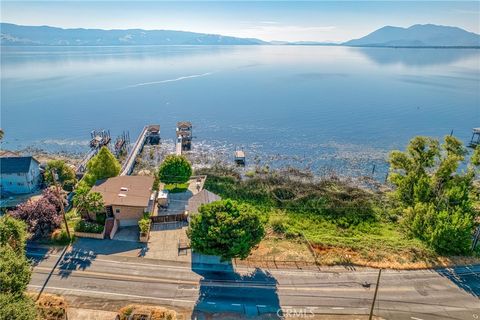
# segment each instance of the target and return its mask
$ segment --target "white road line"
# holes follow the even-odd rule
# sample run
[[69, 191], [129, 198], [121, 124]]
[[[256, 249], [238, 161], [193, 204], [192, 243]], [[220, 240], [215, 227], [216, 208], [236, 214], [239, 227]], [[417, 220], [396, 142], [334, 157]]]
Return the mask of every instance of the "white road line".
[[409, 317], [413, 320], [424, 320], [421, 318], [413, 317]]
[[215, 305], [217, 303], [213, 302], [207, 302], [207, 304]]
[[267, 306], [265, 305], [255, 305], [258, 307], [263, 307], [263, 308]]
[[[266, 268], [262, 269], [267, 270], [272, 274], [287, 275], [309, 275], [353, 273], [340, 269], [323, 269], [317, 271], [309, 270], [290, 270], [284, 269], [282, 270]], [[144, 263], [117, 261], [98, 258], [95, 258], [91, 260], [110, 263], [124, 265], [141, 266], [145, 266], [160, 269], [172, 269], [192, 271], [192, 267], [171, 266], [159, 264]], [[439, 274], [431, 269], [422, 269], [418, 270], [403, 270], [387, 272], [381, 275], [384, 277], [389, 276], [397, 276], [403, 274], [419, 274], [433, 276], [438, 275], [440, 278]], [[352, 272], [360, 276], [361, 275], [379, 274], [377, 270], [357, 270]], [[27, 252], [27, 255], [38, 256], [59, 257], [60, 255], [46, 253], [46, 254]], [[463, 275], [478, 275], [479, 271], [468, 272], [456, 272], [456, 274]], [[236, 267], [235, 270], [240, 271], [248, 271], [252, 269], [251, 267]], [[212, 268], [195, 268], [199, 270], [212, 270]], [[72, 253], [66, 253], [67, 255]]]
[[333, 307], [330, 309], [337, 310], [342, 310], [346, 308], [342, 307]]
[[[67, 291], [87, 293], [94, 293], [106, 295], [119, 296], [134, 298], [151, 299], [163, 301], [181, 302], [194, 303], [197, 301], [169, 298], [162, 298], [158, 297], [146, 296], [127, 294], [111, 292], [104, 291], [90, 290], [78, 289], [64, 288], [48, 286], [44, 288], [47, 290], [56, 290]], [[28, 287], [41, 289], [44, 286], [36, 285], [28, 285]]]
[[235, 306], [241, 306], [241, 304], [233, 303], [230, 305]]

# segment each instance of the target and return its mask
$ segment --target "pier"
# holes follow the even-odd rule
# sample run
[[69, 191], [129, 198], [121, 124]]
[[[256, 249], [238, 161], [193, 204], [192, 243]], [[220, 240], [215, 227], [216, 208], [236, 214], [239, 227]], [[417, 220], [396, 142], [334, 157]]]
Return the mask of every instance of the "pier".
[[146, 143], [154, 144], [158, 144], [160, 140], [160, 125], [146, 125], [143, 129], [136, 141], [133, 147], [130, 151], [124, 163], [120, 172], [120, 176], [130, 175], [132, 172], [135, 165], [136, 157], [142, 152], [143, 148]]
[[176, 153], [177, 155], [181, 155], [184, 151], [190, 151], [192, 146], [192, 123], [187, 121], [177, 122], [176, 135]]
[[473, 128], [472, 131], [472, 136], [471, 140], [468, 147], [475, 148], [480, 145], [480, 127], [478, 128]]
[[76, 176], [80, 178], [84, 175], [88, 161], [97, 154], [101, 147], [108, 145], [111, 141], [110, 132], [106, 130], [96, 131], [94, 129], [91, 133], [91, 139], [89, 144], [91, 149], [90, 150], [76, 167]]

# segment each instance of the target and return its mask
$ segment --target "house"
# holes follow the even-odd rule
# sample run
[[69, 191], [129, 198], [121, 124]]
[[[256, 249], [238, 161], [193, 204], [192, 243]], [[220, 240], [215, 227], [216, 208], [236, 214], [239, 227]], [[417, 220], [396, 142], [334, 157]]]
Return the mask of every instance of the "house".
[[137, 226], [144, 213], [149, 212], [153, 212], [153, 208], [155, 200], [155, 196], [152, 196], [154, 179], [153, 177], [145, 176], [119, 176], [100, 180], [92, 187], [91, 192], [97, 192], [101, 194], [104, 201], [107, 217], [111, 217], [115, 218], [115, 224], [120, 227], [133, 226]]
[[211, 203], [215, 201], [221, 200], [221, 197], [205, 189], [201, 190], [201, 191], [194, 195], [189, 199], [185, 209], [190, 219], [191, 216], [198, 213], [198, 209], [199, 209], [201, 205]]
[[9, 155], [0, 157], [0, 191], [2, 195], [7, 195], [26, 194], [34, 192], [39, 188], [41, 180], [40, 164], [36, 159], [31, 156], [13, 156]]

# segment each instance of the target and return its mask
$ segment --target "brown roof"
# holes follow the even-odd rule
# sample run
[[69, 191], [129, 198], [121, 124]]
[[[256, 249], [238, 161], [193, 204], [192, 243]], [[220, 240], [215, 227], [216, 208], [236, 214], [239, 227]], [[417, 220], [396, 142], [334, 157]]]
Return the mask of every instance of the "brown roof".
[[182, 122], [177, 122], [177, 128], [186, 128], [184, 129], [192, 127], [192, 123], [188, 121], [180, 121]]
[[99, 192], [103, 197], [106, 206], [115, 205], [141, 207], [148, 207], [153, 185], [154, 179], [153, 177], [145, 176], [117, 176], [104, 180], [100, 180], [92, 187], [91, 192]]
[[205, 189], [204, 189], [198, 193], [190, 198], [188, 201], [187, 208], [188, 212], [191, 214], [197, 213], [199, 208], [202, 204], [206, 204], [219, 200], [221, 200], [221, 197]]

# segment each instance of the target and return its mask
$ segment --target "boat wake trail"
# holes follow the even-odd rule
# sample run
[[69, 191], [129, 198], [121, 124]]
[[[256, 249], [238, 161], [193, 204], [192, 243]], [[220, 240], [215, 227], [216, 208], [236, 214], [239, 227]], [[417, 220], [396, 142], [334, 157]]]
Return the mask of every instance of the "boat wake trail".
[[195, 78], [208, 76], [214, 73], [210, 72], [206, 72], [208, 73], [190, 75], [186, 76], [182, 76], [177, 78], [150, 82], [141, 83], [133, 84], [122, 88], [120, 89], [125, 89], [138, 87], [145, 86], [160, 84], [172, 82]]

